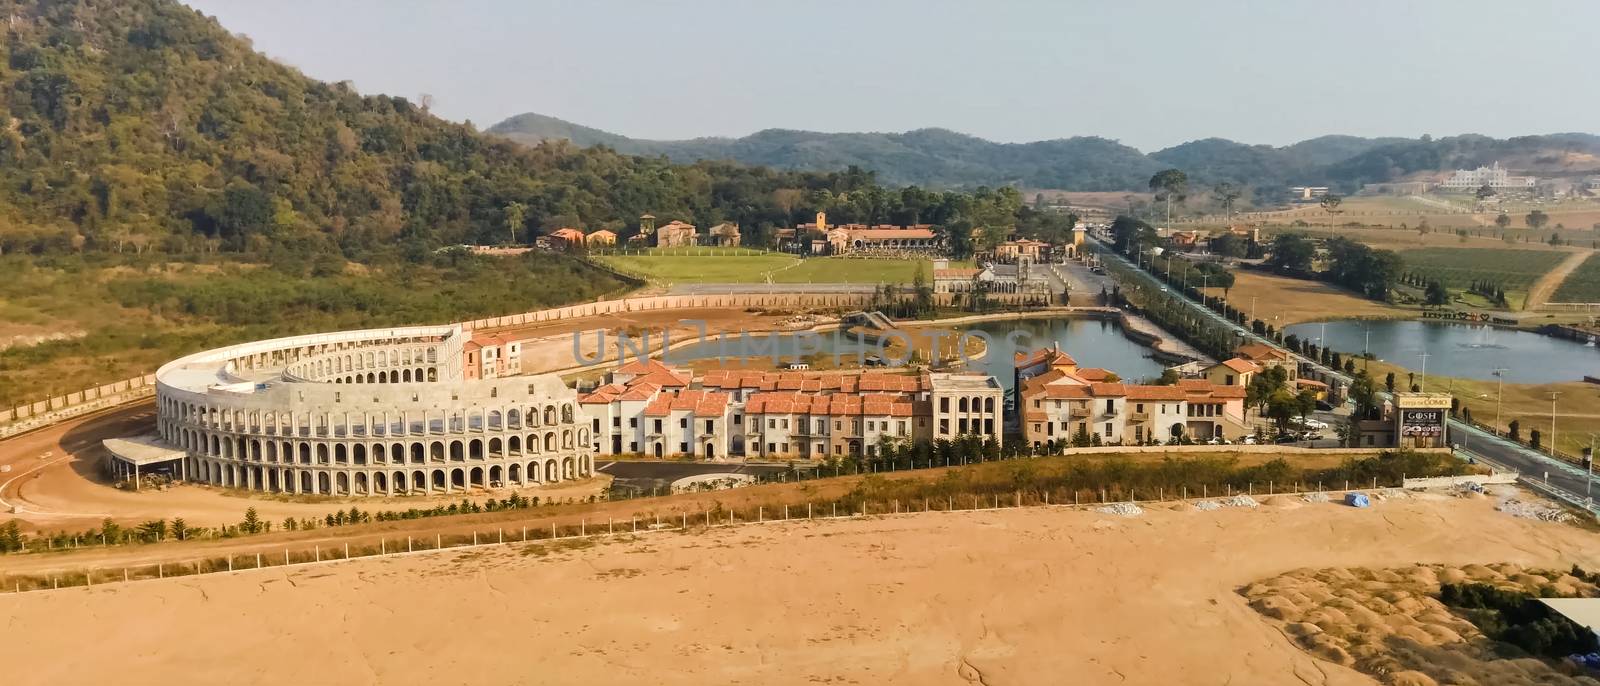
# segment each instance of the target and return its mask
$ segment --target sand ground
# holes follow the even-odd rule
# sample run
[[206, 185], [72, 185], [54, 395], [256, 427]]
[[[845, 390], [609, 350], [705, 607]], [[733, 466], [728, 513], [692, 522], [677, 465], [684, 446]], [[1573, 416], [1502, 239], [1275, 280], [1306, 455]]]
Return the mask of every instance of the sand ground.
[[[1212, 511], [1149, 510], [1136, 519], [1063, 508], [1035, 508], [789, 523], [642, 536], [568, 550], [533, 544], [0, 597], [12, 640], [0, 641], [0, 663], [27, 666], [10, 674], [10, 683], [431, 683], [1236, 684], [1372, 684], [1371, 678], [1311, 656], [1249, 606], [1240, 591], [1248, 584], [1301, 568], [1509, 562], [1527, 566], [1600, 565], [1594, 534], [1573, 526], [1530, 521], [1494, 511], [1492, 501], [1427, 496], [1383, 501], [1364, 511], [1331, 504]], [[81, 659], [86, 646], [96, 646], [100, 659]]]

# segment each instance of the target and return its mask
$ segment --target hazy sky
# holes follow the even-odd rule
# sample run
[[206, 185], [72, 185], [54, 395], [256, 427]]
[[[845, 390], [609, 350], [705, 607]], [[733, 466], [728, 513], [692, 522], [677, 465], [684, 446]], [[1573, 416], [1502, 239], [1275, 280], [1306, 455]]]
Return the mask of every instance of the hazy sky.
[[321, 80], [352, 80], [362, 92], [434, 96], [436, 114], [485, 126], [529, 110], [638, 138], [744, 135], [767, 127], [833, 131], [900, 131], [936, 125], [1008, 143], [1088, 134], [1113, 138], [1147, 151], [1210, 135], [1255, 143], [1284, 144], [1323, 134], [1435, 136], [1472, 132], [1498, 136], [1600, 129], [1600, 93], [1594, 72], [1600, 3], [1592, 0], [1338, 0], [1218, 0], [1025, 1], [859, 0], [571, 1], [507, 0], [186, 0], [231, 30], [252, 37], [256, 48]]

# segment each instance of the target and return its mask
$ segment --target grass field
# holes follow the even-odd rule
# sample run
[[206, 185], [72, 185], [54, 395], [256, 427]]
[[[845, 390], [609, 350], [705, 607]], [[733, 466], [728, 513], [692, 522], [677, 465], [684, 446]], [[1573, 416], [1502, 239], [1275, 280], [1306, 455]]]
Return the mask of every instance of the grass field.
[[[1406, 309], [1367, 299], [1323, 282], [1282, 277], [1246, 270], [1237, 270], [1235, 274], [1236, 281], [1227, 298], [1231, 304], [1277, 328], [1301, 322], [1354, 318], [1395, 318], [1416, 316], [1415, 310]], [[1207, 291], [1212, 295], [1222, 296], [1222, 289], [1212, 288]]]
[[1506, 290], [1509, 303], [1514, 308], [1520, 307], [1530, 286], [1566, 258], [1569, 253], [1551, 250], [1492, 249], [1482, 248], [1443, 248], [1434, 247], [1400, 251], [1407, 270], [1441, 282], [1450, 290], [1465, 290], [1476, 280], [1493, 281]]
[[855, 259], [843, 257], [816, 257], [803, 259], [780, 253], [742, 254], [708, 252], [697, 256], [680, 253], [611, 255], [595, 256], [597, 260], [622, 272], [665, 283], [766, 283], [769, 277], [772, 283], [872, 283], [911, 284], [919, 264], [923, 266], [925, 278], [931, 279], [931, 262], [924, 260], [900, 259]]
[[613, 255], [597, 256], [593, 259], [624, 273], [656, 281], [675, 283], [765, 283], [764, 274], [795, 265], [799, 260], [791, 256], [774, 253], [755, 255], [685, 256], [681, 255]]
[[1584, 261], [1581, 266], [1564, 280], [1551, 299], [1554, 302], [1576, 302], [1593, 303], [1600, 302], [1600, 253], [1595, 253]]

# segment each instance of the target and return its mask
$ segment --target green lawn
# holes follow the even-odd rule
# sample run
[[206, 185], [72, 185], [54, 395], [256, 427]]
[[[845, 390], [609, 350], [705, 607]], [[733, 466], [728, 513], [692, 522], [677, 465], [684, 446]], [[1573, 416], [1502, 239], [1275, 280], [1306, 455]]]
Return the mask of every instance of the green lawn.
[[[602, 255], [594, 258], [622, 272], [666, 283], [765, 283], [769, 272], [773, 283], [869, 283], [911, 284], [919, 262], [923, 265], [925, 278], [932, 279], [931, 263], [927, 260], [859, 259], [840, 257], [815, 257], [803, 259], [780, 253], [748, 254], [707, 253], [703, 255], [657, 254]], [[958, 266], [970, 266], [970, 263], [951, 263]]]
[[1590, 256], [1562, 282], [1551, 299], [1552, 302], [1570, 302], [1593, 303], [1600, 302], [1600, 252]]
[[614, 255], [596, 256], [595, 259], [624, 273], [656, 281], [674, 283], [765, 283], [763, 274], [800, 262], [797, 257], [775, 254], [700, 256], [663, 255]]
[[1488, 280], [1496, 283], [1507, 292], [1507, 297], [1512, 307], [1519, 307], [1529, 287], [1568, 256], [1566, 252], [1550, 250], [1487, 249], [1482, 248], [1422, 248], [1400, 252], [1406, 269], [1440, 281], [1450, 290], [1465, 290], [1476, 280]]

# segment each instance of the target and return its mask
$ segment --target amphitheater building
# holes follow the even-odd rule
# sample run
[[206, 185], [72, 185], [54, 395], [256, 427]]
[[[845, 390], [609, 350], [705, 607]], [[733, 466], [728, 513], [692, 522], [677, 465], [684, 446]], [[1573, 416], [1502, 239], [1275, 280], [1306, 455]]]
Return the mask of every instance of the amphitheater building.
[[172, 361], [156, 372], [159, 438], [173, 454], [172, 475], [178, 479], [259, 491], [329, 495], [382, 496], [449, 493], [481, 488], [546, 484], [592, 475], [589, 428], [575, 422], [576, 394], [554, 375], [473, 378], [463, 370], [463, 353], [472, 333], [460, 325], [350, 331], [280, 338], [205, 351]]

